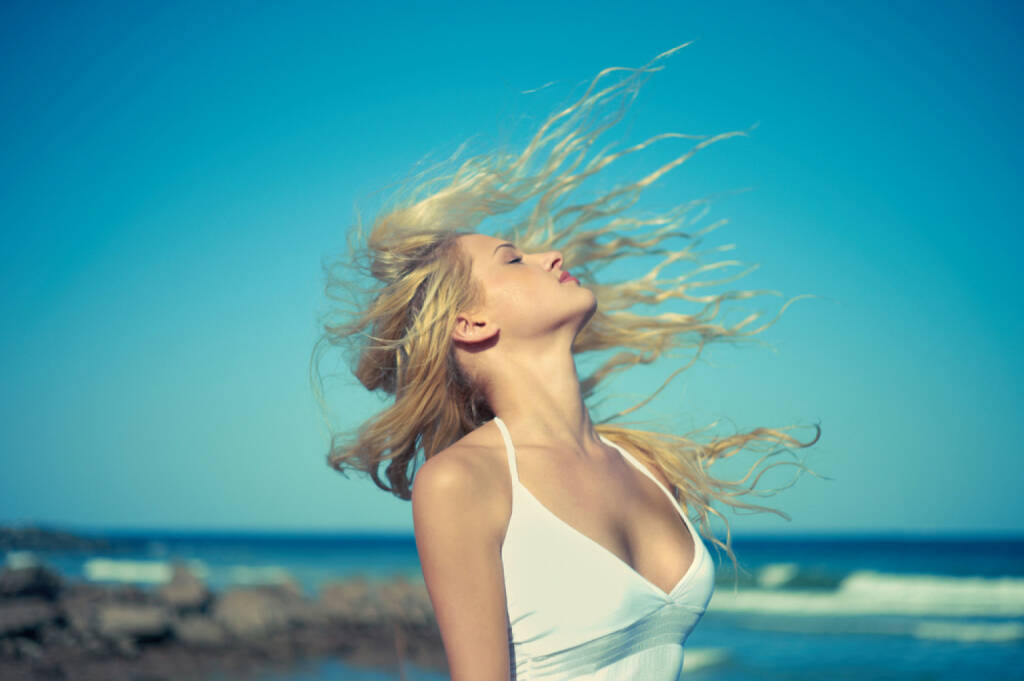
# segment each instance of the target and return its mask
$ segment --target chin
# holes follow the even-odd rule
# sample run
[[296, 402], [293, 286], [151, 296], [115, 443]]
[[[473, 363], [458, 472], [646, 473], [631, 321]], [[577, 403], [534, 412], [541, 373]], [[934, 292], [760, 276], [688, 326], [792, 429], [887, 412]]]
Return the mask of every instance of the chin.
[[580, 306], [579, 323], [577, 329], [577, 333], [588, 323], [595, 313], [598, 307], [597, 298], [595, 294], [588, 289], [583, 289], [588, 292], [589, 303]]

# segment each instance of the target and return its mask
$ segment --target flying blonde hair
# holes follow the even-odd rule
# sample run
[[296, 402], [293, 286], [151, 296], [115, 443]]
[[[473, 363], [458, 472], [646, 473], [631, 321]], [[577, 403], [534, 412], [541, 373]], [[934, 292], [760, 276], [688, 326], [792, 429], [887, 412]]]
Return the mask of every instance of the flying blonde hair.
[[[804, 443], [783, 432], [792, 428], [760, 428], [700, 443], [689, 437], [610, 424], [646, 405], [697, 358], [707, 342], [744, 340], [772, 324], [798, 296], [786, 302], [772, 321], [754, 329], [745, 329], [761, 315], [754, 313], [730, 327], [714, 322], [722, 304], [775, 291], [732, 291], [697, 296], [698, 290], [730, 281], [690, 281], [698, 274], [740, 263], [730, 260], [693, 267], [689, 272], [668, 278], [661, 272], [674, 263], [700, 260], [693, 247], [722, 220], [690, 234], [682, 229], [688, 213], [709, 203], [705, 198], [645, 217], [627, 213], [649, 185], [711, 143], [747, 133], [739, 130], [710, 136], [663, 133], [615, 152], [613, 143], [591, 154], [596, 139], [622, 118], [657, 63], [690, 43], [665, 51], [640, 68], [609, 67], [600, 72], [578, 100], [547, 118], [520, 152], [497, 151], [470, 156], [450, 171], [465, 145], [446, 161], [413, 176], [407, 195], [399, 196], [373, 220], [368, 236], [360, 220], [349, 233], [348, 253], [324, 264], [326, 296], [338, 305], [321, 317], [324, 332], [315, 345], [309, 366], [315, 394], [326, 418], [321, 359], [330, 346], [345, 348], [352, 371], [365, 388], [394, 398], [392, 403], [352, 432], [332, 432], [327, 464], [347, 477], [347, 469], [367, 474], [378, 487], [408, 501], [417, 463], [436, 454], [494, 416], [481, 392], [456, 362], [451, 337], [457, 313], [475, 306], [483, 297], [456, 238], [474, 231], [487, 217], [507, 216], [511, 224], [497, 232], [525, 251], [559, 249], [575, 276], [597, 296], [597, 310], [571, 347], [574, 354], [617, 350], [581, 379], [583, 398], [590, 403], [600, 383], [632, 367], [650, 364], [677, 348], [696, 349], [692, 360], [675, 370], [646, 398], [595, 423], [596, 431], [662, 470], [678, 500], [698, 512], [700, 533], [727, 552], [737, 568], [729, 523], [712, 502], [790, 517], [777, 509], [737, 501], [741, 495], [768, 496], [794, 484], [767, 491], [754, 489], [764, 472], [776, 466], [791, 465], [820, 477], [801, 462], [784, 461], [765, 466], [747, 488], [743, 485], [767, 458], [788, 450], [785, 446], [760, 457], [740, 480], [721, 480], [708, 473], [709, 465], [745, 449], [758, 450], [765, 442], [808, 448], [820, 438], [819, 424], [813, 439]], [[700, 139], [692, 148], [635, 181], [608, 190], [589, 201], [567, 202], [580, 185], [623, 157], [670, 137]], [[641, 277], [619, 282], [596, 282], [593, 272], [609, 263], [653, 255], [662, 258]], [[644, 314], [633, 310], [638, 305], [655, 306], [674, 298], [704, 305], [700, 312]], [[711, 513], [726, 523], [726, 543], [717, 539], [709, 527]], [[694, 240], [689, 246], [673, 250], [665, 242], [672, 236]], [[611, 73], [624, 73], [616, 82], [598, 85]], [[385, 461], [387, 484], [378, 472]]]

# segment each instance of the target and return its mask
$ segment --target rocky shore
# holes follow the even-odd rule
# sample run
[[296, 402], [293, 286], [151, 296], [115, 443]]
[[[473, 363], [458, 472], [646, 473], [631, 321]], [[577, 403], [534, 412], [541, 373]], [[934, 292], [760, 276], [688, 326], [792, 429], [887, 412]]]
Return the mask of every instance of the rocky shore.
[[0, 551], [21, 550], [27, 550], [36, 551], [41, 550], [90, 551], [94, 552], [103, 551], [110, 551], [113, 547], [107, 539], [100, 537], [88, 537], [54, 528], [41, 527], [34, 525], [22, 526], [0, 526]]
[[237, 587], [215, 594], [181, 562], [174, 563], [172, 581], [151, 591], [128, 585], [111, 586], [68, 581], [45, 565], [5, 566], [0, 574], [0, 679], [7, 681], [58, 679], [73, 681], [111, 681], [123, 679], [154, 681], [197, 681], [213, 677], [244, 678], [274, 670], [284, 671], [310, 658], [336, 657], [354, 665], [399, 671], [401, 660], [444, 672], [447, 668], [432, 608], [423, 584], [397, 578], [383, 583], [360, 578], [324, 583], [315, 599], [308, 598], [293, 584]]

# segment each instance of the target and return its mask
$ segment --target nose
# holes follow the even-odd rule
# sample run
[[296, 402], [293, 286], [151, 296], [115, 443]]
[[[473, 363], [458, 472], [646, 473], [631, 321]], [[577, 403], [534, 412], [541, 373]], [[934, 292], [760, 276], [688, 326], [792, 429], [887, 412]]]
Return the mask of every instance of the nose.
[[545, 253], [545, 265], [547, 269], [551, 270], [564, 261], [561, 252], [553, 250]]

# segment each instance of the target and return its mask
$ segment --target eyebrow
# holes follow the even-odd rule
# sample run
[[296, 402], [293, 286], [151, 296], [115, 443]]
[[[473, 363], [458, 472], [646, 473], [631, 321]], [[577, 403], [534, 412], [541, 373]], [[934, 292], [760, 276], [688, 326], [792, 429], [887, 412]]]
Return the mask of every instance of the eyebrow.
[[506, 242], [506, 243], [499, 244], [494, 250], [492, 254], [492, 258], [497, 252], [500, 248], [507, 247], [515, 249], [516, 247], [514, 244]]

